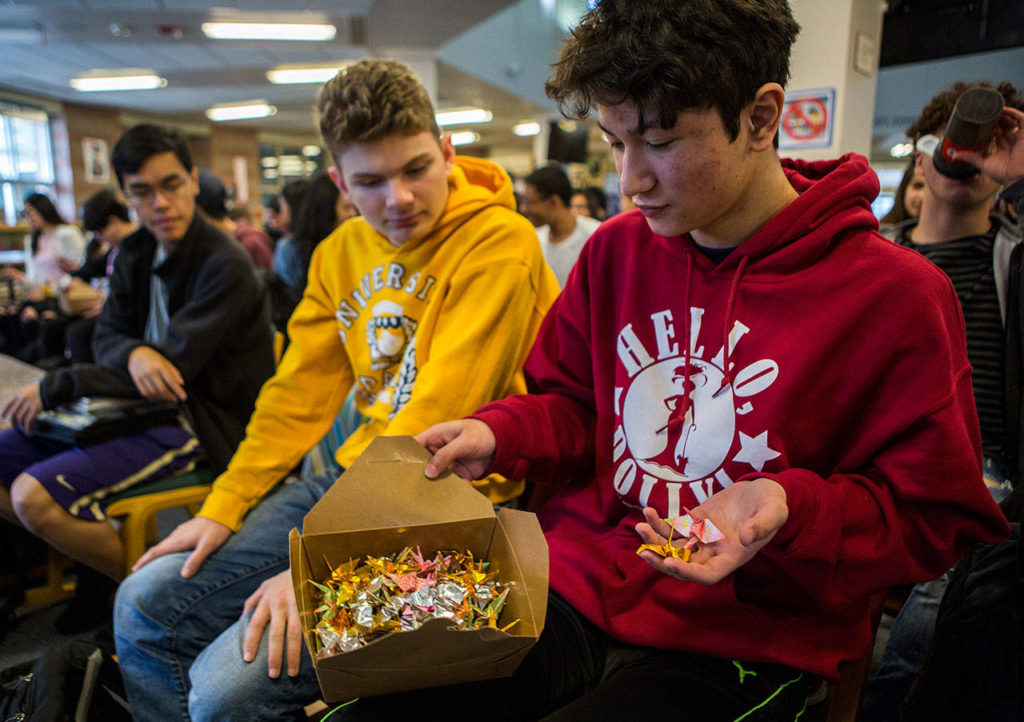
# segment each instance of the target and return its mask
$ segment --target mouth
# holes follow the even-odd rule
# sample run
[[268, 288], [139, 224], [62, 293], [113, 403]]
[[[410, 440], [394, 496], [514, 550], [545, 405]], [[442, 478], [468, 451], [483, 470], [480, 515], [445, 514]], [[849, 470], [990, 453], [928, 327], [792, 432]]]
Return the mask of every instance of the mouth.
[[395, 228], [401, 229], [413, 227], [418, 224], [421, 214], [417, 213], [395, 218], [388, 221], [389, 225]]
[[645, 217], [652, 217], [657, 215], [667, 207], [667, 205], [641, 204], [636, 204], [637, 207]]

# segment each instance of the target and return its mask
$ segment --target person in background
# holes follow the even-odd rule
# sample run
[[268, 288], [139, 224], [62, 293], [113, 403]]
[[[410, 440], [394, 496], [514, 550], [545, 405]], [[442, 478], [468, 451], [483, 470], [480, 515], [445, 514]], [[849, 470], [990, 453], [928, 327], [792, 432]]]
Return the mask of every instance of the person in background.
[[293, 243], [294, 224], [303, 209], [310, 184], [309, 179], [298, 179], [285, 184], [277, 198], [279, 209], [275, 222], [282, 235], [275, 246], [273, 266], [275, 272], [288, 286], [301, 289], [301, 262], [299, 258], [297, 244]]
[[78, 227], [64, 222], [52, 202], [45, 194], [33, 193], [25, 199], [24, 212], [31, 230], [25, 237], [25, 271], [10, 267], [5, 268], [4, 273], [9, 283], [22, 285], [25, 292], [24, 302], [11, 304], [0, 311], [0, 350], [31, 363], [39, 363], [62, 352], [64, 323], [57, 304], [56, 295], [61, 282], [69, 273], [81, 267], [85, 259], [86, 239]]
[[262, 209], [263, 213], [263, 226], [265, 231], [272, 240], [275, 248], [283, 234], [278, 224], [278, 219], [281, 213], [279, 200], [277, 195], [273, 195], [265, 203]]
[[[424, 471], [432, 478], [447, 469], [466, 477], [491, 472], [529, 480], [549, 549], [551, 594], [541, 637], [510, 679], [366, 699], [338, 711], [343, 721], [393, 719], [406, 710], [442, 709], [454, 720], [487, 708], [488, 719], [603, 720], [801, 720], [823, 679], [837, 679], [839, 666], [870, 651], [870, 597], [891, 585], [933, 578], [973, 544], [1003, 540], [1010, 528], [984, 487], [962, 316], [950, 281], [926, 259], [879, 236], [871, 207], [879, 184], [865, 157], [854, 154], [820, 162], [780, 158], [774, 145], [784, 113], [790, 50], [799, 29], [786, 0], [603, 0], [583, 17], [564, 46], [545, 89], [563, 112], [578, 120], [595, 108], [623, 186], [639, 209], [608, 220], [591, 237], [543, 326], [525, 367], [531, 393], [488, 404], [468, 418], [439, 425], [416, 437], [434, 456]], [[721, 534], [676, 557], [686, 515], [711, 522]]]
[[[1024, 299], [1024, 250], [1020, 228], [991, 211], [997, 194], [1019, 212], [1024, 210], [1024, 96], [1009, 82], [998, 85], [1005, 107], [992, 151], [988, 156], [963, 153], [956, 158], [974, 164], [981, 172], [962, 180], [939, 173], [930, 155], [916, 150], [914, 164], [925, 185], [919, 218], [911, 218], [884, 231], [895, 243], [918, 251], [947, 275], [957, 294], [964, 318], [968, 358], [972, 368], [970, 379], [980, 427], [984, 479], [996, 501], [1002, 501], [1024, 476], [1024, 460], [1020, 451], [1024, 442], [1024, 405], [1022, 399], [1024, 319], [1021, 310]], [[895, 721], [932, 643], [939, 605], [950, 578], [948, 574], [914, 587], [893, 624], [880, 669], [865, 688], [863, 719], [872, 722]], [[927, 133], [941, 139], [958, 97], [974, 85], [958, 82], [934, 97], [906, 132], [915, 142]]]
[[[95, 364], [74, 364], [47, 373], [40, 382], [26, 385], [4, 404], [1, 414], [16, 427], [0, 434], [0, 517], [25, 528], [68, 556], [116, 582], [125, 574], [125, 550], [120, 536], [105, 515], [103, 500], [114, 493], [189, 469], [202, 457], [216, 473], [223, 470], [242, 437], [260, 387], [274, 368], [271, 331], [264, 292], [243, 249], [196, 212], [197, 178], [186, 139], [177, 130], [143, 123], [125, 132], [112, 149], [111, 164], [143, 227], [123, 240], [94, 337]], [[89, 444], [75, 445], [42, 438], [32, 433], [34, 420], [41, 413], [92, 395], [174, 402], [182, 409], [178, 422]], [[69, 608], [68, 624], [75, 625], [109, 611], [102, 593], [82, 601], [88, 609]]]
[[589, 200], [586, 194], [581, 190], [574, 190], [571, 198], [570, 209], [574, 216], [579, 217], [581, 216], [593, 218], [594, 216], [591, 209]]
[[[274, 377], [261, 392], [244, 440], [197, 515], [144, 555], [119, 590], [115, 614], [115, 641], [133, 715], [137, 721], [177, 719], [291, 719], [320, 692], [303, 640], [288, 563], [288, 535], [332, 484], [346, 481], [336, 468], [286, 484], [279, 483], [331, 426], [351, 392], [363, 421], [336, 451], [336, 465], [347, 468], [377, 435], [413, 434], [446, 417], [469, 412], [480, 399], [499, 398], [509, 389], [524, 390], [521, 364], [558, 289], [528, 222], [513, 211], [510, 179], [497, 165], [483, 159], [457, 157], [449, 135], [441, 135], [427, 91], [408, 67], [394, 60], [372, 59], [351, 64], [320, 90], [317, 105], [321, 136], [335, 163], [329, 174], [361, 211], [316, 246], [303, 298], [288, 325], [291, 341]], [[481, 486], [495, 503], [516, 495], [521, 487], [485, 482]]]
[[607, 196], [603, 189], [596, 186], [587, 186], [582, 192], [588, 200], [591, 216], [602, 222], [607, 219], [608, 215], [607, 207], [608, 203]]
[[7, 269], [8, 276], [23, 282], [31, 289], [48, 285], [53, 289], [62, 276], [79, 268], [85, 260], [86, 239], [79, 228], [64, 221], [47, 195], [33, 193], [25, 199], [24, 212], [31, 229], [25, 240], [25, 270], [23, 274], [14, 269]]
[[311, 179], [303, 207], [292, 224], [293, 235], [292, 240], [296, 248], [299, 267], [289, 271], [289, 276], [296, 276], [301, 280], [296, 288], [300, 290], [305, 288], [310, 263], [317, 246], [334, 231], [342, 221], [357, 214], [352, 214], [342, 218], [341, 213], [350, 213], [351, 204], [328, 173], [319, 173]]
[[878, 221], [883, 227], [903, 222], [909, 218], [916, 218], [920, 215], [922, 199], [924, 192], [924, 179], [917, 169], [916, 161], [912, 158], [902, 177], [901, 181], [895, 194], [893, 208]]
[[597, 219], [587, 216], [576, 216], [570, 209], [572, 189], [568, 178], [559, 166], [552, 164], [533, 171], [524, 180], [521, 211], [536, 228], [544, 256], [559, 282], [560, 286], [564, 286], [580, 252], [587, 240], [600, 224]]
[[111, 189], [105, 189], [98, 192], [85, 201], [82, 210], [82, 227], [99, 242], [102, 252], [71, 274], [72, 279], [68, 287], [60, 291], [65, 298], [73, 297], [75, 290], [87, 284], [98, 291], [86, 307], [76, 307], [78, 318], [70, 322], [65, 332], [65, 355], [73, 362], [92, 362], [94, 358], [92, 351], [92, 339], [99, 314], [108, 294], [110, 276], [123, 239], [136, 231], [139, 227], [131, 219], [128, 208]]
[[199, 170], [199, 191], [196, 197], [196, 204], [206, 215], [210, 221], [227, 235], [239, 242], [249, 255], [256, 268], [271, 268], [273, 264], [273, 252], [272, 241], [267, 234], [250, 224], [239, 224], [230, 218], [227, 206], [228, 196], [226, 187], [217, 175], [210, 170]]

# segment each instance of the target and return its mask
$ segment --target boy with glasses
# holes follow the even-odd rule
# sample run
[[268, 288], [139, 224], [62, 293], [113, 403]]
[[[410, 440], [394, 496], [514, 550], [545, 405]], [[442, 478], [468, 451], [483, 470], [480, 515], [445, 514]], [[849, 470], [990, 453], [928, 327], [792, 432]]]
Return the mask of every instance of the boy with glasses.
[[[103, 514], [103, 498], [141, 482], [156, 480], [192, 467], [201, 456], [217, 471], [223, 470], [241, 438], [261, 384], [273, 371], [272, 341], [264, 292], [243, 249], [195, 213], [196, 174], [185, 138], [175, 130], [144, 123], [124, 133], [112, 151], [112, 163], [125, 196], [138, 213], [142, 227], [122, 241], [93, 343], [96, 363], [72, 365], [49, 373], [38, 383], [24, 387], [1, 411], [17, 427], [0, 435], [0, 516], [24, 527], [66, 554], [117, 581], [124, 576], [124, 549], [119, 536]], [[32, 436], [33, 422], [40, 412], [89, 396], [133, 397], [181, 403], [186, 421], [83, 446], [73, 446]]]

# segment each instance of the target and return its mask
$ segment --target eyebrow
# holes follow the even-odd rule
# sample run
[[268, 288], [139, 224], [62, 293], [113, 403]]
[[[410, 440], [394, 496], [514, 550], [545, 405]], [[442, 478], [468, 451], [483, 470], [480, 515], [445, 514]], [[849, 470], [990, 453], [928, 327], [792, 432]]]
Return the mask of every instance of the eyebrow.
[[[156, 185], [162, 185], [170, 180], [183, 180], [182, 176], [176, 173], [172, 173], [159, 180]], [[150, 188], [149, 184], [139, 181], [129, 183], [129, 188]]]
[[[401, 171], [407, 171], [410, 167], [422, 162], [431, 160], [431, 153], [425, 152], [411, 159], [401, 166]], [[352, 175], [352, 180], [364, 180], [380, 178], [387, 175], [383, 173], [357, 172]]]

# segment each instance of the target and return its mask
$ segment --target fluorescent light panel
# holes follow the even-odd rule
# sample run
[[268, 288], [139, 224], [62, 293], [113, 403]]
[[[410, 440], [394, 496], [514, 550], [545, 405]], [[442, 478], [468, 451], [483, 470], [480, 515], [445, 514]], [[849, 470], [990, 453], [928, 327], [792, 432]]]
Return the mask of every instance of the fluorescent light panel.
[[478, 133], [471, 131], [463, 131], [450, 134], [451, 141], [454, 146], [466, 145], [474, 143], [480, 139], [480, 135]]
[[136, 90], [153, 89], [166, 86], [167, 80], [152, 73], [147, 74], [99, 76], [87, 76], [70, 79], [70, 84], [74, 89], [84, 92]]
[[245, 23], [208, 22], [201, 25], [202, 30], [209, 38], [216, 39], [303, 41], [327, 41], [335, 38], [337, 30], [334, 25], [326, 24]]
[[281, 84], [323, 83], [332, 79], [347, 64], [337, 64], [328, 66], [292, 67], [281, 67], [270, 70], [265, 74], [270, 83]]
[[262, 118], [276, 114], [276, 108], [264, 102], [257, 102], [248, 104], [227, 106], [217, 106], [206, 110], [206, 116], [213, 121], [223, 121]]
[[473, 123], [483, 123], [492, 121], [492, 113], [482, 108], [467, 108], [440, 112], [436, 113], [436, 121], [439, 126]]
[[540, 123], [532, 121], [517, 123], [512, 129], [514, 134], [520, 137], [524, 137], [533, 136], [539, 134], [541, 127]]

